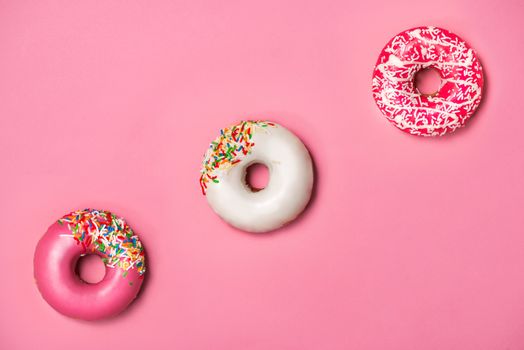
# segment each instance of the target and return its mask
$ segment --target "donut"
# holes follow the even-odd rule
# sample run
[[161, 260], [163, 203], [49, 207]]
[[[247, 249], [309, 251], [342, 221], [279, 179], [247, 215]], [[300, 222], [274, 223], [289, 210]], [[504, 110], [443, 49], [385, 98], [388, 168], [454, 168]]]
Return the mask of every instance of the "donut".
[[[299, 138], [283, 126], [267, 121], [242, 121], [235, 125], [222, 129], [219, 136], [211, 143], [204, 157], [200, 179], [201, 189], [212, 209], [225, 221], [236, 228], [250, 232], [265, 232], [277, 229], [296, 218], [304, 210], [310, 199], [314, 180], [312, 160], [308, 151]], [[263, 190], [254, 190], [247, 184], [246, 175], [248, 167], [254, 164], [262, 164], [269, 169], [269, 182]]]
[[[389, 41], [380, 54], [373, 73], [372, 86], [373, 95], [377, 105], [386, 118], [398, 128], [410, 134], [424, 136], [440, 136], [454, 131], [464, 125], [478, 107], [482, 96], [484, 81], [482, 67], [474, 50], [463, 40], [456, 35], [444, 29], [430, 26], [410, 29], [397, 35]], [[414, 82], [416, 72], [432, 66], [440, 75], [441, 79], [440, 87], [436, 93], [428, 95], [418, 92]]]
[[[56, 310], [66, 316], [86, 320], [94, 320], [113, 316], [124, 310], [135, 298], [141, 287], [146, 269], [144, 249], [138, 237], [124, 220], [107, 211], [88, 209], [71, 212], [52, 224], [37, 245], [34, 258], [34, 277], [39, 290], [44, 299]], [[104, 279], [98, 283], [90, 284], [80, 279], [75, 270], [78, 259], [87, 254], [95, 254], [101, 257], [106, 267]]]

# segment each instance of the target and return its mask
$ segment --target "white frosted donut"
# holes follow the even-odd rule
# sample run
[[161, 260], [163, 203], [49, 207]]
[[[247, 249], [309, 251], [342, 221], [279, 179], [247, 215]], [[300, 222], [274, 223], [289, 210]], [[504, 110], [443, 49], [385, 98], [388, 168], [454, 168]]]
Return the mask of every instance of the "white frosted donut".
[[[200, 180], [202, 191], [206, 196], [209, 204], [220, 217], [233, 226], [249, 232], [264, 232], [276, 229], [293, 220], [303, 211], [310, 199], [314, 179], [312, 161], [306, 148], [299, 138], [285, 128], [275, 123], [264, 121], [244, 121], [222, 130], [219, 137], [213, 141], [205, 155]], [[262, 164], [269, 169], [269, 182], [263, 190], [255, 191], [246, 183], [246, 169], [253, 164]]]

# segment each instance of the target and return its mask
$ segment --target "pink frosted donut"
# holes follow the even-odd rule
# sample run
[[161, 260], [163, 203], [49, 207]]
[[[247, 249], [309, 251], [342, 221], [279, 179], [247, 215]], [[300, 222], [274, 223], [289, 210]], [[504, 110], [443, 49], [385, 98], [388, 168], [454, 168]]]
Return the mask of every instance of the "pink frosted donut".
[[[115, 315], [122, 311], [133, 301], [140, 289], [145, 271], [145, 257], [141, 242], [124, 220], [107, 211], [86, 209], [73, 212], [61, 218], [49, 228], [37, 245], [34, 260], [34, 274], [37, 285], [44, 299], [59, 312], [70, 317], [88, 320], [98, 319]], [[91, 284], [82, 281], [75, 272], [76, 261], [85, 254], [95, 254], [101, 257], [106, 267], [105, 277], [99, 283]]]
[[[447, 30], [435, 27], [419, 27], [402, 32], [391, 39], [381, 52], [374, 70], [372, 90], [374, 98], [379, 108], [389, 121], [402, 130], [411, 134], [425, 136], [434, 136], [443, 135], [463, 126], [475, 111], [481, 100], [483, 84], [483, 76], [482, 67], [474, 51], [466, 42]], [[415, 73], [430, 66], [440, 72], [441, 82], [439, 90], [433, 95], [424, 95], [417, 90], [414, 83]]]

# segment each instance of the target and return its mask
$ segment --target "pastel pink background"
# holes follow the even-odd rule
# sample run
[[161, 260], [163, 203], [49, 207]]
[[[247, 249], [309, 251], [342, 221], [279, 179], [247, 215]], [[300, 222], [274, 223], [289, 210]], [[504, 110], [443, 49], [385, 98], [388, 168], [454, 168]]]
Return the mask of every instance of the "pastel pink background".
[[[387, 350], [454, 349], [461, 350], [524, 349], [524, 156], [521, 84], [524, 49], [523, 2], [471, 0], [411, 1], [279, 1], [0, 1], [0, 232], [1, 238], [0, 349], [238, 349], [332, 349]], [[273, 234], [258, 235], [243, 233], [225, 225], [208, 206], [198, 187], [199, 166], [204, 149], [221, 127], [247, 116], [272, 119], [289, 127], [303, 139], [314, 157], [318, 173], [316, 196], [301, 220]], [[119, 318], [92, 323], [68, 319], [55, 312], [39, 295], [33, 280], [32, 262], [35, 245], [48, 226], [67, 211], [87, 206], [111, 210], [127, 219], [146, 245], [150, 270], [140, 298]], [[390, 125], [375, 106], [370, 89], [373, 66], [383, 45], [395, 34], [410, 27], [433, 24], [452, 30], [476, 48], [486, 71], [487, 89], [482, 106], [466, 128], [449, 137], [429, 139], [408, 136]]]

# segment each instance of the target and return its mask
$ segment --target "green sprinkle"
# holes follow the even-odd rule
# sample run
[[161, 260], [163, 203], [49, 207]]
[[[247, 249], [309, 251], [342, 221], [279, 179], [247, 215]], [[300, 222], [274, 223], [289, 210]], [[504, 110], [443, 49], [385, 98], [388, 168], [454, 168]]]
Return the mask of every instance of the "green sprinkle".
[[228, 128], [221, 129], [219, 136], [211, 142], [209, 147], [204, 157], [201, 171], [200, 184], [203, 193], [205, 195], [208, 183], [219, 183], [219, 171], [226, 170], [240, 162], [246, 155], [251, 153], [251, 148], [256, 145], [251, 141], [254, 133], [262, 129], [267, 133], [268, 126], [277, 127], [276, 124], [266, 121], [241, 121], [241, 122]]

